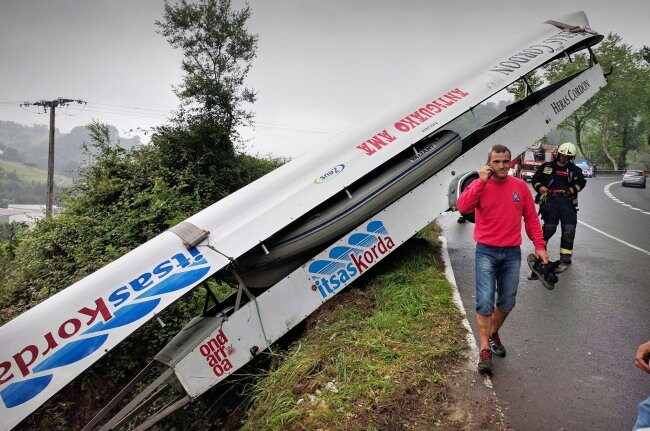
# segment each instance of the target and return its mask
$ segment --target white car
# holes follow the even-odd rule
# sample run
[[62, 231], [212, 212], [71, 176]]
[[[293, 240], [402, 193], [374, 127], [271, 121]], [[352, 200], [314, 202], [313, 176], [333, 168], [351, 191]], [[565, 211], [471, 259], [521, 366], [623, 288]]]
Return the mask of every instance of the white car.
[[646, 188], [646, 179], [645, 170], [627, 170], [623, 177], [622, 182], [622, 187], [633, 186], [638, 186], [642, 188]]

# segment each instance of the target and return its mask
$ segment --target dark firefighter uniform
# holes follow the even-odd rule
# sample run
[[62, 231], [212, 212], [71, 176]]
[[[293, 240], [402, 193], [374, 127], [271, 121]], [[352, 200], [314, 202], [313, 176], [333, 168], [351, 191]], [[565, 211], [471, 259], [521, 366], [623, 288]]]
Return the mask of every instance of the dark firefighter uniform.
[[[556, 161], [543, 163], [537, 170], [532, 179], [533, 188], [537, 191], [536, 201], [540, 206], [540, 213], [544, 222], [543, 227], [544, 238], [546, 242], [553, 236], [559, 223], [561, 223], [560, 259], [564, 262], [570, 263], [572, 254], [577, 222], [577, 206], [578, 202], [577, 195], [585, 187], [586, 183], [582, 170], [570, 161], [563, 166], [559, 166]], [[543, 186], [550, 190], [546, 195], [542, 195], [539, 189]]]

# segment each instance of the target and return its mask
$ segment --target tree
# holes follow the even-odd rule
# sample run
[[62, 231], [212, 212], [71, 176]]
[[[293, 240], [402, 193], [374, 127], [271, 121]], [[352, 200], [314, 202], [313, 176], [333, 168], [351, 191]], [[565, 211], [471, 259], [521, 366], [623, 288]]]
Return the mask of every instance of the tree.
[[255, 93], [243, 85], [255, 54], [258, 37], [247, 32], [245, 25], [252, 12], [248, 6], [238, 11], [231, 11], [231, 0], [198, 0], [195, 4], [181, 0], [176, 4], [165, 3], [163, 21], [156, 21], [159, 31], [173, 47], [183, 51], [182, 69], [185, 73], [183, 82], [174, 89], [181, 100], [181, 106], [173, 120], [168, 125], [158, 128], [152, 136], [158, 159], [154, 166], [164, 166], [160, 173], [167, 184], [187, 193], [193, 193], [203, 205], [208, 205], [222, 198], [245, 184], [243, 178], [251, 178], [242, 169], [237, 148], [240, 140], [236, 127], [252, 122], [252, 114], [244, 109], [244, 104], [255, 102]]
[[[644, 46], [640, 51], [641, 56], [645, 62], [647, 70], [650, 66], [650, 47]], [[650, 125], [650, 97], [646, 97], [645, 101], [645, 105], [644, 112], [646, 124]], [[650, 95], [650, 79], [646, 79], [645, 88], [646, 95]], [[650, 127], [646, 131], [646, 145], [650, 148]]]
[[645, 62], [650, 64], [650, 47], [646, 46], [645, 46], [641, 49], [640, 53]]
[[614, 168], [618, 169], [620, 165], [625, 165], [628, 152], [639, 148], [645, 141], [648, 128], [647, 116], [648, 102], [648, 81], [650, 81], [650, 66], [644, 61], [640, 50], [635, 51], [631, 46], [623, 43], [620, 36], [610, 33], [598, 47], [597, 54], [605, 69], [611, 68], [613, 72], [608, 78], [608, 85], [601, 93], [595, 113], [596, 120], [593, 124], [592, 138], [594, 142], [598, 143]]
[[11, 161], [21, 161], [20, 155], [18, 151], [14, 148], [10, 147], [6, 149], [5, 149], [2, 155], [4, 159]]
[[515, 101], [521, 100], [533, 92], [539, 89], [543, 84], [543, 78], [538, 75], [536, 71], [532, 71], [523, 77], [512, 84], [506, 90], [515, 97]]
[[[574, 131], [576, 138], [576, 143], [581, 153], [594, 161], [601, 162], [607, 161], [616, 169], [625, 162], [628, 151], [639, 148], [647, 134], [650, 119], [648, 97], [650, 85], [650, 65], [643, 60], [643, 50], [634, 51], [631, 46], [623, 43], [620, 36], [611, 33], [593, 50], [605, 71], [614, 70], [608, 77], [608, 85], [563, 122], [559, 127]], [[562, 59], [545, 66], [544, 77], [550, 82], [554, 82], [584, 70], [589, 66], [589, 57], [584, 54], [577, 54], [570, 60]]]
[[18, 241], [18, 237], [23, 233], [27, 231], [28, 226], [25, 222], [21, 222], [11, 221], [13, 222], [5, 223], [7, 222], [0, 223], [0, 243], [6, 242], [7, 250], [7, 256], [9, 260], [15, 258], [15, 249]]
[[184, 0], [174, 4], [165, 1], [163, 21], [156, 21], [159, 31], [173, 47], [183, 51], [182, 69], [185, 73], [182, 83], [174, 90], [190, 114], [197, 114], [205, 118], [217, 120], [224, 123], [228, 132], [233, 133], [235, 127], [252, 119], [252, 114], [241, 107], [244, 102], [254, 103], [255, 93], [243, 85], [256, 53], [258, 37], [247, 32], [245, 25], [251, 14], [250, 6], [246, 6], [238, 11], [231, 10], [231, 0], [201, 0], [191, 4]]

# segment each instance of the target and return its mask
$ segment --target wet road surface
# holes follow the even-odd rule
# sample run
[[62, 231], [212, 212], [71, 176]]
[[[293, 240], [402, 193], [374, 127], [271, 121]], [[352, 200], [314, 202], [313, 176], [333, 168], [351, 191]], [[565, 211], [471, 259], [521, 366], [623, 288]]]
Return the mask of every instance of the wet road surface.
[[[495, 357], [492, 382], [510, 425], [516, 430], [530, 431], [567, 430], [630, 430], [635, 420], [638, 403], [650, 394], [650, 377], [633, 366], [633, 357], [638, 345], [650, 338], [650, 189], [621, 188], [619, 177], [600, 176], [590, 180], [580, 196], [579, 222], [574, 249], [574, 263], [567, 271], [559, 275], [560, 280], [553, 291], [545, 290], [539, 281], [527, 281], [528, 269], [523, 259], [517, 304], [499, 334], [508, 351], [506, 358]], [[447, 213], [437, 219], [446, 237], [453, 269], [464, 306], [474, 331], [474, 257], [473, 224], [457, 224], [458, 213]], [[559, 228], [549, 245], [551, 260], [559, 259]], [[532, 252], [532, 244], [523, 233], [522, 255]], [[617, 202], [604, 192], [607, 185], [610, 192]]]

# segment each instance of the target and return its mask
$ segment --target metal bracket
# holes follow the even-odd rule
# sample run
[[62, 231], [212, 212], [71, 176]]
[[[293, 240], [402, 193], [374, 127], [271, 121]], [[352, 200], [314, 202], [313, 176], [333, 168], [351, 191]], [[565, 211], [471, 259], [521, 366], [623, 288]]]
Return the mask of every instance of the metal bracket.
[[[239, 284], [236, 301], [235, 305], [234, 312], [238, 311], [240, 307], [241, 297], [242, 291], [246, 294], [250, 301], [254, 303], [263, 337], [270, 351], [272, 352], [271, 348], [271, 344], [266, 334], [265, 330], [260, 313], [259, 306], [254, 295], [252, 295], [247, 287], [244, 282], [234, 268], [230, 268], [231, 272]], [[254, 351], [259, 353], [259, 347]], [[253, 350], [250, 351], [254, 357]]]
[[236, 302], [234, 312], [238, 311], [240, 308], [241, 299], [242, 291], [246, 293], [247, 297], [252, 301], [255, 301], [255, 297], [251, 293], [239, 275], [233, 268], [229, 268], [231, 272], [237, 281], [239, 286], [238, 287]]
[[553, 20], [548, 20], [543, 23], [550, 24], [559, 28], [563, 30], [568, 31], [572, 33], [581, 33], [581, 32], [595, 35], [599, 34], [588, 28], [590, 27], [572, 25]]
[[198, 227], [191, 223], [184, 221], [167, 230], [177, 235], [183, 242], [186, 248], [190, 248], [194, 247], [204, 241], [210, 234], [210, 232], [206, 230], [198, 228]]
[[594, 52], [593, 51], [591, 46], [590, 45], [587, 49], [590, 55], [590, 67], [593, 67], [594, 64], [598, 64], [599, 63], [597, 58]]
[[[100, 428], [100, 431], [117, 430], [123, 427], [134, 417], [158, 398], [167, 385], [167, 381], [174, 373], [173, 368], [168, 368], [151, 383], [130, 402]], [[138, 383], [145, 379], [154, 366], [152, 361], [132, 379], [130, 383], [126, 386], [84, 427], [82, 431], [89, 431], [95, 428], [126, 395], [135, 388]], [[165, 413], [169, 414], [174, 410]]]
[[527, 79], [525, 75], [524, 76], [523, 74], [522, 79], [525, 85], [525, 93], [524, 97], [526, 97], [534, 92]]
[[143, 369], [105, 406], [81, 431], [90, 431], [94, 429], [100, 421], [102, 421], [110, 412], [126, 395], [129, 392], [141, 381], [146, 377], [152, 367], [153, 362], [149, 362], [144, 369]]

